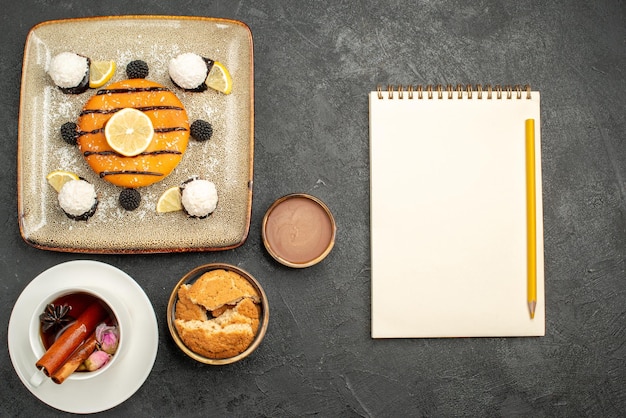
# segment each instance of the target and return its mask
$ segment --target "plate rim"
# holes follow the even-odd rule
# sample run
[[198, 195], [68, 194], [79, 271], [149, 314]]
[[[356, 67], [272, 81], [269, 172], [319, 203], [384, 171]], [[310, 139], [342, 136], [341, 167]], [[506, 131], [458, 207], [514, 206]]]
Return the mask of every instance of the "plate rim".
[[[255, 110], [254, 103], [255, 94], [254, 89], [254, 44], [251, 29], [245, 22], [234, 19], [218, 17], [181, 15], [129, 14], [127, 15], [111, 15], [82, 17], [46, 20], [33, 25], [28, 33], [24, 44], [21, 70], [18, 115], [17, 150], [17, 209], [18, 225], [21, 238], [29, 245], [38, 249], [58, 252], [90, 254], [145, 254], [168, 253], [204, 252], [214, 252], [234, 249], [244, 244], [248, 238], [251, 226], [254, 168], [254, 144], [255, 140], [254, 123]], [[24, 207], [22, 187], [22, 145], [24, 133], [21, 128], [23, 124], [25, 101], [25, 88], [27, 61], [27, 50], [37, 29], [43, 27], [77, 22], [98, 23], [116, 20], [151, 20], [160, 21], [177, 20], [232, 24], [242, 27], [246, 32], [250, 54], [249, 85], [250, 94], [249, 101], [249, 142], [248, 169], [245, 223], [240, 240], [230, 245], [221, 246], [171, 247], [166, 246], [145, 248], [88, 248], [77, 246], [55, 246], [35, 241], [27, 236], [23, 219]]]

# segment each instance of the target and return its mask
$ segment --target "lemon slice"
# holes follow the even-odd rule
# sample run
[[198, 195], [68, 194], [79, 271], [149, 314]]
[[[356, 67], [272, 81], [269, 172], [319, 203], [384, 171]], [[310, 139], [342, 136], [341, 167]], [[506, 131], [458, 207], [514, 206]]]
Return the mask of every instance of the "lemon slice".
[[133, 108], [124, 108], [113, 115], [106, 124], [104, 132], [107, 142], [112, 149], [124, 156], [134, 156], [139, 154], [146, 150], [152, 140], [154, 133], [153, 125], [149, 117], [145, 113]]
[[222, 63], [215, 61], [208, 74], [205, 82], [207, 86], [220, 92], [226, 94], [230, 94], [232, 90], [232, 79], [230, 73]]
[[168, 212], [179, 211], [183, 209], [181, 201], [181, 194], [180, 189], [177, 185], [166, 190], [158, 199], [156, 208], [158, 213], [164, 213]]
[[79, 176], [71, 172], [66, 171], [62, 170], [56, 170], [49, 173], [46, 178], [49, 183], [58, 193], [66, 182], [73, 180], [79, 180]]
[[114, 74], [116, 69], [116, 65], [115, 61], [92, 61], [90, 65], [89, 82], [89, 88], [97, 88], [102, 86], [111, 79]]

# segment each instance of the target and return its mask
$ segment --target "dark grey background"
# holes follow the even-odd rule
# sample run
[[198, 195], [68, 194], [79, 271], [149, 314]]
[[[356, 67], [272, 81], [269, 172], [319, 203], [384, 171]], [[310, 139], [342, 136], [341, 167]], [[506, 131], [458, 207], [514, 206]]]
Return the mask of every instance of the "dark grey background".
[[[132, 398], [102, 416], [209, 416], [213, 415], [316, 416], [623, 416], [626, 405], [626, 149], [626, 7], [624, 1], [348, 1], [116, 1], [2, 0], [0, 72], [0, 136], [3, 151], [0, 155], [0, 216], [3, 232], [0, 248], [1, 287], [0, 292], [0, 415], [21, 416], [53, 415], [59, 413], [33, 397], [17, 378], [9, 359], [6, 335], [10, 312], [21, 291], [39, 272], [64, 261], [87, 258], [108, 262], [132, 275], [150, 297], [159, 321], [160, 340], [156, 363], [146, 382]], [[256, 100], [254, 198], [250, 237], [242, 247], [227, 252], [128, 256], [85, 256], [41, 251], [29, 247], [19, 236], [16, 211], [16, 145], [21, 65], [26, 35], [32, 26], [44, 20], [111, 14], [171, 14], [212, 16], [240, 19], [250, 26], [254, 39]], [[372, 340], [370, 336], [369, 178], [367, 93], [378, 84], [445, 83], [529, 83], [542, 93], [542, 132], [547, 332], [544, 338]], [[254, 274], [266, 289], [271, 305], [271, 323], [263, 344], [248, 360], [224, 368], [199, 365], [186, 358], [173, 344], [164, 321], [167, 298], [178, 277], [197, 265], [217, 261], [237, 264]], [[290, 270], [271, 261], [261, 245], [260, 222], [270, 202], [289, 192], [309, 192], [323, 199], [334, 212], [339, 227], [336, 247], [324, 263], [305, 270]], [[410, 242], [411, 237], [398, 236], [398, 246]]]

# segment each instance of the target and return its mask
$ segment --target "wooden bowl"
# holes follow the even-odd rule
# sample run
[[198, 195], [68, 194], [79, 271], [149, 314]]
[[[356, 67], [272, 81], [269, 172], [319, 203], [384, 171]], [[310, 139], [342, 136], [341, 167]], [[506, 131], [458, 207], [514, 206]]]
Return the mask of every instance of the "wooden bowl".
[[295, 268], [303, 268], [315, 265], [323, 260], [331, 251], [335, 243], [336, 225], [333, 215], [327, 206], [319, 199], [308, 194], [296, 193], [281, 197], [270, 206], [265, 215], [262, 224], [262, 237], [264, 245], [270, 255], [277, 261], [284, 265]]
[[[170, 333], [175, 343], [186, 355], [195, 360], [202, 363], [212, 365], [224, 365], [234, 363], [243, 359], [250, 355], [261, 343], [267, 330], [269, 321], [269, 306], [267, 297], [263, 289], [257, 280], [248, 272], [238, 267], [223, 263], [212, 263], [199, 266], [190, 271], [181, 278], [172, 291], [169, 300], [167, 308], [167, 322]], [[192, 284], [205, 273], [211, 271], [220, 269], [227, 270], [236, 273], [248, 281], [256, 290], [260, 298], [260, 305], [261, 311], [259, 321], [259, 325], [254, 339], [250, 345], [241, 353], [232, 357], [219, 359], [206, 357], [195, 352], [185, 345], [178, 332], [175, 325], [175, 314], [179, 288], [185, 284]]]

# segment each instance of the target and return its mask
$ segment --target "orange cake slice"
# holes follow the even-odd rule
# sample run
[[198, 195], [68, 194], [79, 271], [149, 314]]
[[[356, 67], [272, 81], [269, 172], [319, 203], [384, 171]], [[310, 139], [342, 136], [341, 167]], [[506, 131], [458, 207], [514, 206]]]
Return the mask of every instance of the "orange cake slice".
[[[125, 80], [110, 84], [88, 100], [80, 114], [78, 121], [78, 147], [92, 169], [103, 179], [120, 187], [135, 188], [146, 186], [162, 180], [179, 164], [187, 147], [189, 136], [189, 119], [183, 104], [174, 93], [161, 84], [141, 78]], [[133, 108], [143, 112], [151, 119], [154, 129], [153, 139], [147, 149], [138, 155], [127, 157], [116, 152], [108, 145], [104, 132], [105, 125], [112, 115], [125, 108]]]

